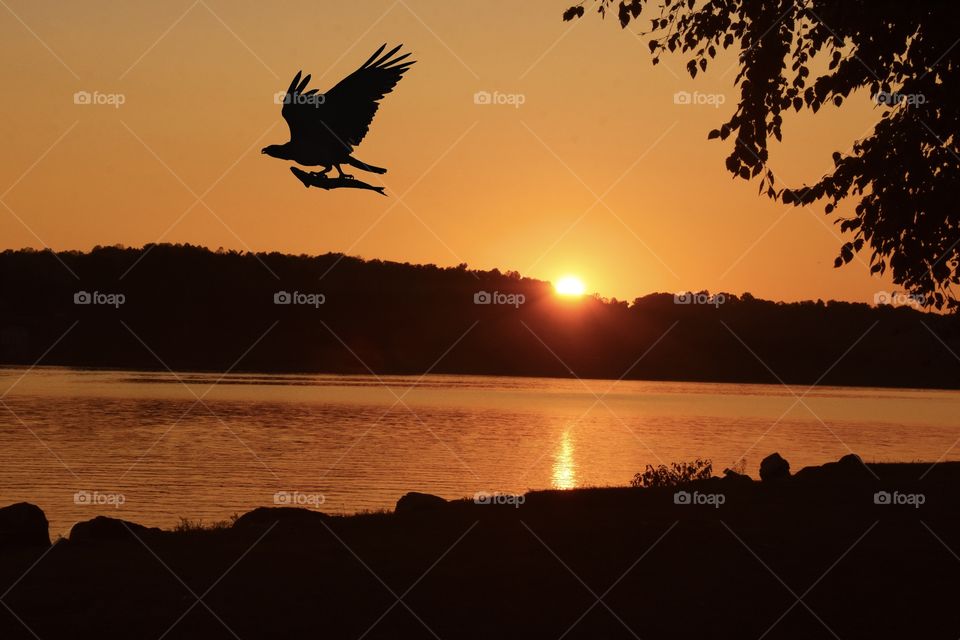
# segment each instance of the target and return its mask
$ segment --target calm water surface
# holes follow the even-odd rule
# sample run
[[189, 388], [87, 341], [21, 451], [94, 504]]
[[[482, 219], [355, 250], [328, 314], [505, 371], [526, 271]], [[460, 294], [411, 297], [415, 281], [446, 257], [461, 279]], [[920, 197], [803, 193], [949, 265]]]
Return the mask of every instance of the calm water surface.
[[400, 377], [234, 374], [228, 375], [85, 371], [54, 368], [0, 368], [0, 504], [24, 500], [40, 505], [51, 521], [51, 534], [66, 534], [74, 523], [101, 513], [166, 528], [183, 518], [212, 522], [290, 497], [330, 513], [391, 508], [403, 493], [416, 490], [456, 499], [482, 491], [522, 492], [528, 489], [623, 485], [644, 466], [701, 457], [711, 458], [717, 472], [745, 457], [747, 471], [755, 476], [761, 457], [779, 450], [795, 469], [836, 459], [852, 450], [868, 461], [959, 460], [958, 392], [817, 387], [800, 401], [784, 386], [450, 376]]

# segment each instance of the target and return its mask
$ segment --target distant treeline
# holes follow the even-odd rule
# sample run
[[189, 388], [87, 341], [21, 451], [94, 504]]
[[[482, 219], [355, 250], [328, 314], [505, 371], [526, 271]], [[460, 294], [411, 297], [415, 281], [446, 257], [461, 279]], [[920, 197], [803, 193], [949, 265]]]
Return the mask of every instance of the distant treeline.
[[361, 373], [394, 374], [442, 373], [749, 382], [960, 388], [960, 324], [957, 317], [923, 313], [910, 308], [839, 302], [778, 303], [729, 294], [691, 296], [687, 304], [678, 304], [673, 293], [656, 293], [628, 302], [587, 297], [572, 300], [557, 297], [548, 283], [507, 273], [357, 259], [339, 254], [307, 256], [210, 250], [188, 245], [149, 245], [141, 249], [108, 247], [89, 252], [7, 251], [0, 254], [0, 363], [185, 370]]

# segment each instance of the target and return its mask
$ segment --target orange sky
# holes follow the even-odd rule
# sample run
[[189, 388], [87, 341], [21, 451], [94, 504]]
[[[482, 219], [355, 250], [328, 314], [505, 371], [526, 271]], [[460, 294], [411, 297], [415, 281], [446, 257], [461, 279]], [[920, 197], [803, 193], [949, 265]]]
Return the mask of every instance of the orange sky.
[[[627, 300], [651, 292], [708, 288], [784, 300], [827, 298], [872, 301], [875, 291], [893, 289], [889, 280], [870, 278], [862, 261], [834, 270], [840, 232], [821, 209], [793, 209], [757, 196], [757, 184], [734, 181], [722, 166], [729, 144], [705, 139], [735, 108], [733, 56], [722, 59], [694, 82], [683, 72], [684, 60], [665, 58], [653, 68], [644, 39], [596, 17], [565, 24], [559, 19], [567, 0], [488, 1], [481, 4], [446, 0], [375, 0], [356, 2], [209, 0], [53, 2], [49, 0], [5, 0], [0, 9], [1, 82], [7, 87], [0, 124], [4, 152], [0, 162], [0, 248], [88, 249], [95, 245], [187, 242], [216, 247], [315, 254], [338, 251], [369, 258], [514, 270], [549, 281], [569, 272], [583, 277], [590, 291]], [[305, 190], [282, 162], [259, 154], [263, 145], [287, 141], [287, 129], [272, 98], [301, 67], [323, 91], [357, 67], [382, 43], [404, 43], [418, 61], [382, 106], [356, 156], [390, 171], [369, 181], [387, 186], [390, 199], [363, 190]], [[771, 150], [772, 168], [786, 185], [814, 180], [831, 166], [830, 155], [869, 131], [877, 113], [864, 95], [819, 113], [786, 118], [785, 144]], [[677, 91], [726, 94], [722, 106], [674, 104]], [[123, 95], [122, 106], [73, 104], [78, 90]], [[523, 94], [523, 105], [476, 105], [477, 91]]]

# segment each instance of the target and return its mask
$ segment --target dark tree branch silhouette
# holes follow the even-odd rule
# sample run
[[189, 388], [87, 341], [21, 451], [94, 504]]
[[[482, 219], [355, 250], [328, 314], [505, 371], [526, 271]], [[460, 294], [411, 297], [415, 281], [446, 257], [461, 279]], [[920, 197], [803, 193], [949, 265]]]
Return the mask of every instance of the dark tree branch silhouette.
[[[842, 245], [834, 265], [844, 265], [867, 246], [871, 253], [871, 274], [891, 270], [894, 282], [923, 297], [927, 306], [958, 308], [952, 285], [960, 283], [960, 209], [956, 206], [960, 183], [960, 158], [958, 154], [960, 35], [960, 4], [953, 2], [905, 2], [898, 0], [664, 0], [653, 8], [648, 0], [586, 0], [564, 11], [564, 21], [582, 17], [589, 6], [603, 17], [614, 11], [624, 29], [648, 10], [650, 14], [649, 47], [654, 65], [664, 52], [691, 55], [685, 67], [692, 77], [706, 70], [721, 48], [739, 50], [739, 104], [729, 120], [708, 134], [708, 138], [733, 139], [725, 167], [745, 181], [760, 176], [760, 190], [769, 197], [800, 207], [822, 200], [826, 214], [832, 214], [840, 201], [849, 198], [856, 202], [854, 216], [835, 220], [849, 240]], [[851, 153], [833, 152], [833, 169], [814, 183], [794, 189], [775, 185], [775, 176], [767, 166], [769, 138], [782, 139], [782, 112], [818, 109], [827, 104], [840, 107], [845, 99], [865, 88], [878, 108], [878, 119], [870, 135], [853, 143]], [[814, 77], [810, 70], [823, 66], [826, 72]]]

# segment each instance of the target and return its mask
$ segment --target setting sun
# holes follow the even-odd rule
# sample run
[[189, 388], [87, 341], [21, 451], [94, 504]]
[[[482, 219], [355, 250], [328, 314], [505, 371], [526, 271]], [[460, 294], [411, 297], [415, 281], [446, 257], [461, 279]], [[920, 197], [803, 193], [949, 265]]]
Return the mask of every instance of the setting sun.
[[570, 296], [582, 296], [585, 292], [585, 286], [582, 280], [574, 276], [565, 276], [560, 278], [555, 285], [555, 290], [559, 295]]

